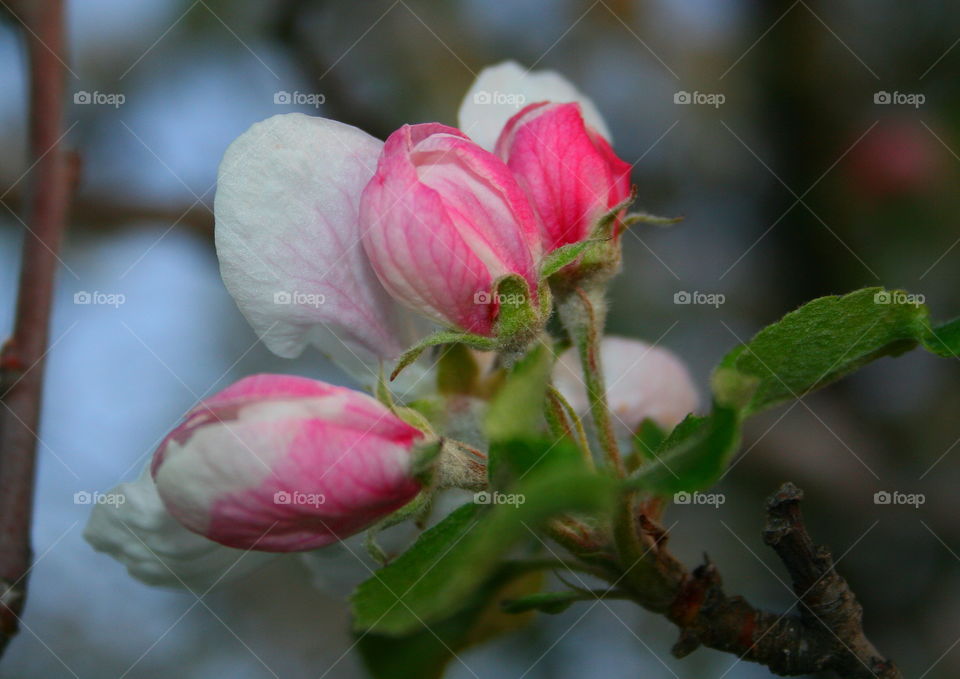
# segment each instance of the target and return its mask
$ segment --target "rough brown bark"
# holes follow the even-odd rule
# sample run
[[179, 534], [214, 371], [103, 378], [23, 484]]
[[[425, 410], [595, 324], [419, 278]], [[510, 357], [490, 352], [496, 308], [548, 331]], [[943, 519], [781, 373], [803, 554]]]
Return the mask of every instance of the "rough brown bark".
[[657, 550], [656, 557], [661, 572], [670, 574], [676, 587], [674, 601], [664, 614], [681, 629], [681, 637], [672, 651], [682, 658], [701, 645], [734, 654], [743, 659], [765, 665], [775, 674], [791, 676], [830, 671], [845, 679], [899, 679], [903, 676], [893, 663], [881, 655], [865, 635], [862, 626], [862, 608], [847, 583], [836, 571], [829, 550], [814, 544], [804, 525], [799, 504], [803, 493], [791, 483], [786, 483], [768, 499], [764, 541], [776, 551], [790, 576], [798, 599], [798, 612], [778, 615], [755, 608], [742, 597], [725, 594], [717, 567], [708, 561], [689, 574], [663, 547]]

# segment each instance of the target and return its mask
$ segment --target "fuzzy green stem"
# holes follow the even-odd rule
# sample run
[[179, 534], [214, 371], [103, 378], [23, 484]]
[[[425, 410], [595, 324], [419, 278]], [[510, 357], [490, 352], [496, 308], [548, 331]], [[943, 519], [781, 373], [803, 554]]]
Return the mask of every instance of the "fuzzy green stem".
[[579, 354], [591, 415], [599, 444], [609, 464], [618, 476], [625, 477], [625, 469], [617, 442], [609, 408], [607, 403], [605, 381], [603, 376], [600, 349], [605, 312], [605, 303], [601, 294], [590, 294], [578, 286], [561, 297], [557, 305], [559, 316]]
[[589, 442], [581, 420], [571, 405], [553, 385], [547, 385], [547, 399], [546, 418], [553, 434], [558, 437], [568, 436], [575, 440], [582, 452], [588, 465], [592, 469], [594, 465], [594, 461]]

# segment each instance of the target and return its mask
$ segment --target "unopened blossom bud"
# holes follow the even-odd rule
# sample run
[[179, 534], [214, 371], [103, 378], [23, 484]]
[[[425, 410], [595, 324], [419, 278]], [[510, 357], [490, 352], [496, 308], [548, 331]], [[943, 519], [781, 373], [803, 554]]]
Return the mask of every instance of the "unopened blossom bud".
[[567, 244], [579, 242], [589, 237], [600, 220], [614, 208], [627, 200], [631, 192], [630, 165], [617, 157], [606, 139], [584, 122], [580, 104], [540, 102], [531, 104], [512, 117], [505, 126], [497, 142], [495, 151], [507, 164], [527, 194], [539, 214], [544, 250], [548, 252]]
[[[601, 360], [607, 391], [607, 401], [620, 436], [626, 436], [636, 431], [644, 420], [649, 418], [665, 429], [670, 430], [698, 406], [698, 395], [685, 364], [667, 349], [649, 345], [638, 340], [608, 336], [603, 339], [601, 346]], [[576, 350], [571, 349], [561, 355], [554, 369], [554, 384], [579, 414], [588, 413], [589, 406], [580, 363]]]
[[155, 452], [151, 470], [160, 496], [170, 513], [189, 529], [227, 546], [278, 552], [303, 551], [326, 545], [362, 530], [410, 501], [420, 489], [411, 474], [412, 450], [424, 434], [392, 414], [385, 406], [363, 393], [305, 378], [281, 375], [257, 375], [243, 379], [196, 406]]
[[360, 217], [364, 248], [380, 281], [394, 297], [412, 309], [447, 326], [478, 335], [494, 336], [501, 302], [495, 286], [499, 278], [514, 274], [525, 281], [532, 306], [536, 305], [540, 245], [536, 217], [524, 193], [504, 163], [456, 129], [438, 124], [404, 125], [387, 139], [374, 176], [361, 194]]

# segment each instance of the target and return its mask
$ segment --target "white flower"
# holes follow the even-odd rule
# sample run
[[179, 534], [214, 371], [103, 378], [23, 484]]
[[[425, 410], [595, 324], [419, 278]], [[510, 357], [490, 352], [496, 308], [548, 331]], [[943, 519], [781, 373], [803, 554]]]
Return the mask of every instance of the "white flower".
[[223, 546], [188, 530], [168, 513], [158, 494], [147, 464], [137, 480], [115, 486], [108, 494], [125, 499], [121, 502], [94, 505], [84, 532], [84, 538], [98, 551], [108, 554], [124, 565], [132, 576], [148, 584], [189, 589], [201, 593], [216, 583], [228, 581], [253, 570], [276, 556], [268, 553], [246, 551]]
[[607, 126], [594, 103], [563, 76], [553, 71], [533, 71], [524, 68], [514, 61], [507, 61], [483, 69], [469, 89], [460, 106], [458, 114], [458, 127], [478, 144], [488, 150], [492, 150], [501, 131], [507, 121], [526, 106], [537, 102], [548, 101], [559, 103], [576, 102], [580, 104], [584, 121], [612, 143], [612, 138]]
[[[698, 395], [685, 365], [676, 355], [664, 348], [651, 346], [638, 340], [609, 336], [603, 339], [601, 346], [601, 360], [607, 391], [608, 404], [613, 414], [614, 423], [620, 437], [627, 436], [638, 428], [645, 418], [649, 418], [665, 429], [670, 430], [698, 406]], [[553, 376], [556, 387], [579, 414], [586, 414], [589, 408], [580, 362], [575, 349], [569, 349], [561, 355], [555, 367]]]
[[426, 325], [401, 307], [385, 291], [371, 269], [362, 246], [358, 217], [359, 195], [375, 171], [382, 143], [359, 129], [332, 120], [295, 113], [275, 116], [252, 126], [229, 146], [220, 165], [215, 203], [217, 252], [224, 283], [242, 312], [270, 350], [283, 357], [296, 357], [310, 343], [368, 386], [376, 380], [379, 361], [396, 358], [426, 333]]

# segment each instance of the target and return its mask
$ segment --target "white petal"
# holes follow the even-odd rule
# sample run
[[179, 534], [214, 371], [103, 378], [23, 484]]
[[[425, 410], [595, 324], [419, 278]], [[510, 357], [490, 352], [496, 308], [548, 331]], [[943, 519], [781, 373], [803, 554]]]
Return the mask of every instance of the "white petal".
[[148, 584], [189, 589], [199, 594], [216, 583], [230, 580], [247, 573], [276, 556], [262, 552], [246, 552], [220, 545], [186, 529], [166, 511], [150, 475], [148, 463], [137, 480], [119, 485], [103, 495], [110, 503], [95, 503], [83, 535], [95, 549], [111, 556], [124, 565], [132, 576]]
[[399, 355], [424, 334], [414, 318], [387, 295], [371, 269], [361, 244], [357, 216], [360, 193], [374, 172], [382, 143], [359, 129], [334, 121], [296, 113], [274, 116], [253, 126], [230, 145], [220, 166], [215, 204], [217, 252], [224, 281], [239, 307], [268, 348], [282, 357], [296, 357], [310, 343], [368, 382], [374, 374], [363, 367]]
[[561, 75], [553, 71], [529, 71], [514, 61], [507, 61], [485, 68], [478, 76], [462, 101], [458, 114], [458, 127], [477, 143], [488, 150], [493, 150], [497, 138], [506, 122], [515, 114], [527, 105], [541, 101], [551, 101], [559, 103], [574, 102], [580, 103], [584, 119], [588, 124], [612, 143], [612, 137], [606, 124], [593, 102]]
[[[608, 404], [614, 416], [614, 424], [620, 437], [629, 436], [647, 417], [669, 431], [698, 406], [698, 394], [685, 365], [672, 351], [632, 339], [608, 336], [601, 341], [601, 359], [607, 390]], [[555, 367], [553, 376], [555, 385], [578, 413], [585, 415], [589, 407], [579, 359], [576, 350], [571, 349], [561, 355]]]

